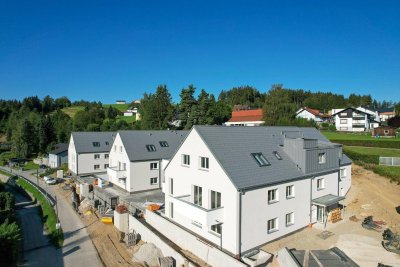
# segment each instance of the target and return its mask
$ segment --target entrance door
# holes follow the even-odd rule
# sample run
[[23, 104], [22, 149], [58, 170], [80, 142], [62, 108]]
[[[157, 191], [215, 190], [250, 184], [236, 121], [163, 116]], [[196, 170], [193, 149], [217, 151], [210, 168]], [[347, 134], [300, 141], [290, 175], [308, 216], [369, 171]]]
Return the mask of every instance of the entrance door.
[[317, 206], [317, 221], [319, 222], [323, 222], [324, 212], [324, 207], [322, 206]]

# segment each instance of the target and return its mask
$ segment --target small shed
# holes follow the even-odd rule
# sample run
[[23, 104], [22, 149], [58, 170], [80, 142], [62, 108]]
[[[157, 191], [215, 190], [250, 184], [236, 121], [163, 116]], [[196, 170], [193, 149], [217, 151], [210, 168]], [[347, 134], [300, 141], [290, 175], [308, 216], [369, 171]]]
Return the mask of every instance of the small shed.
[[381, 137], [396, 137], [396, 129], [395, 127], [387, 126], [379, 126], [381, 127], [377, 127], [372, 130], [372, 136]]

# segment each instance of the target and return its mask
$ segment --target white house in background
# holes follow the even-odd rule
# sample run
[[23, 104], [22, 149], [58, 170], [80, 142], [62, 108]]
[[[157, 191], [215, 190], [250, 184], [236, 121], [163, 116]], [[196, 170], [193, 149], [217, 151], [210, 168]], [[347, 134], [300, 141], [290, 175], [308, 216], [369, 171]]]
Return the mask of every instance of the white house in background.
[[379, 126], [379, 121], [375, 120], [375, 117], [372, 115], [363, 111], [351, 107], [342, 110], [336, 113], [332, 114], [332, 117], [334, 117], [336, 129], [339, 131], [346, 131], [357, 132], [368, 131]]
[[158, 189], [162, 186], [160, 180], [163, 175], [165, 167], [176, 150], [186, 136], [188, 131], [118, 131], [110, 152], [110, 165], [107, 171], [110, 182], [119, 187], [129, 192], [134, 192]]
[[123, 113], [124, 116], [135, 116], [136, 121], [137, 120], [140, 120], [140, 115], [139, 111], [137, 107], [132, 107], [130, 108]]
[[109, 165], [109, 155], [114, 138], [115, 138], [116, 132], [73, 132], [72, 131], [68, 149], [68, 169], [75, 175], [79, 175], [99, 173], [106, 173]]
[[53, 168], [57, 168], [61, 166], [62, 164], [67, 163], [68, 163], [68, 144], [66, 143], [59, 143], [61, 144], [56, 144], [54, 150], [50, 151], [49, 154], [49, 161], [48, 163], [49, 167]]
[[395, 117], [395, 109], [393, 108], [387, 108], [379, 110], [379, 117], [381, 121], [386, 121], [391, 118], [394, 117]]
[[302, 108], [300, 108], [296, 113], [296, 117], [299, 118], [303, 118], [309, 120], [313, 120], [316, 122], [321, 123], [327, 121], [329, 121], [328, 120], [330, 116], [325, 114], [319, 110], [306, 107]]
[[242, 110], [232, 111], [232, 116], [230, 120], [224, 123], [227, 126], [259, 126], [263, 124], [264, 123], [263, 118], [263, 114], [262, 109], [254, 109], [252, 110]]
[[257, 247], [307, 226], [311, 223], [324, 224], [333, 209], [339, 207], [338, 202], [343, 200], [351, 185], [351, 161], [342, 152], [342, 146], [330, 142], [314, 128], [280, 127], [238, 127], [194, 126], [165, 169], [165, 177], [162, 188], [165, 195], [165, 216], [184, 228], [235, 256], [241, 256]]
[[126, 104], [126, 101], [124, 100], [116, 100], [116, 104]]

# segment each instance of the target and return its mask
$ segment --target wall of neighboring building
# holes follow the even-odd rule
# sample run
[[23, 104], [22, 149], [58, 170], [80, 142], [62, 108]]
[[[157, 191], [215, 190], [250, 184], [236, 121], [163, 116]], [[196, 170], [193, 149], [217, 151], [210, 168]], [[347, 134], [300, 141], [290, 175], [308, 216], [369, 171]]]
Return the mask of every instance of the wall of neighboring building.
[[259, 126], [263, 124], [265, 122], [261, 121], [245, 121], [241, 122], [225, 122], [225, 125], [228, 126]]
[[[77, 155], [78, 167], [78, 175], [88, 174], [101, 173], [105, 173], [107, 172], [107, 168], [109, 164], [109, 159], [105, 157], [107, 156], [105, 155], [109, 155], [109, 152], [98, 152], [94, 153], [81, 153]], [[95, 154], [99, 154], [100, 158], [99, 159], [95, 159]], [[99, 165], [99, 169], [95, 169], [95, 165]]]
[[49, 166], [52, 168], [57, 168], [61, 166], [62, 164], [67, 163], [68, 163], [68, 152], [67, 151], [60, 153], [56, 155], [57, 154], [49, 154]]
[[[175, 155], [171, 160], [165, 171], [165, 181], [163, 184], [163, 192], [165, 192], [165, 212], [166, 216], [190, 230], [203, 237], [216, 245], [220, 245], [221, 239], [223, 248], [236, 255], [239, 251], [238, 246], [238, 192], [228, 177], [195, 129], [192, 129], [188, 136]], [[202, 206], [200, 207], [193, 203], [193, 186], [198, 186], [202, 188]], [[221, 208], [211, 209], [211, 190], [221, 193]], [[199, 168], [200, 161], [200, 157], [209, 157], [209, 170], [204, 170]], [[222, 223], [222, 237], [211, 230], [211, 225], [217, 224]], [[190, 155], [190, 166], [184, 166], [182, 163], [182, 154]], [[173, 210], [173, 217], [171, 217], [171, 202], [174, 207]], [[173, 191], [171, 195], [171, 178], [173, 182]], [[188, 196], [183, 198], [178, 197]]]
[[72, 173], [76, 175], [78, 171], [77, 169], [78, 167], [78, 160], [77, 162], [78, 157], [76, 151], [74, 141], [72, 135], [71, 136], [68, 149], [68, 168]]
[[[130, 168], [131, 164], [124, 146], [119, 134], [117, 134], [110, 151], [109, 158], [109, 168], [107, 172], [110, 182], [119, 187], [128, 191], [131, 186], [130, 172]], [[116, 174], [116, 170], [124, 171], [126, 175], [126, 179], [118, 179], [115, 174]], [[123, 170], [123, 166], [125, 166], [125, 170]]]
[[351, 177], [351, 175], [352, 165], [348, 165], [344, 166], [341, 166], [340, 168], [345, 170], [343, 177], [341, 174], [339, 185], [339, 195], [341, 196], [345, 196], [348, 192], [351, 186], [352, 175]]
[[317, 122], [321, 122], [322, 121], [321, 119], [317, 117], [313, 114], [304, 109], [303, 110], [295, 116], [298, 118], [303, 118], [309, 120], [313, 120]]
[[[242, 198], [242, 212], [241, 221], [242, 229], [241, 234], [242, 248], [242, 252], [247, 251], [285, 235], [304, 227], [310, 223], [310, 189], [311, 191], [310, 179], [304, 179], [267, 187], [258, 190], [246, 191]], [[278, 202], [268, 203], [268, 191], [278, 189]], [[277, 218], [278, 229], [275, 231], [268, 232], [268, 220]], [[286, 198], [286, 187], [294, 185], [294, 198]], [[286, 225], [286, 214], [291, 213], [292, 211], [294, 215], [294, 224], [290, 225]]]
[[[129, 176], [130, 180], [130, 184], [128, 188], [130, 192], [134, 192], [141, 191], [157, 189], [161, 188], [160, 175], [161, 170], [160, 167], [160, 160], [152, 160], [154, 161], [132, 162], [130, 164], [130, 172]], [[158, 167], [155, 169], [151, 169], [151, 164], [156, 163]], [[156, 178], [157, 182], [151, 185], [151, 178]]]

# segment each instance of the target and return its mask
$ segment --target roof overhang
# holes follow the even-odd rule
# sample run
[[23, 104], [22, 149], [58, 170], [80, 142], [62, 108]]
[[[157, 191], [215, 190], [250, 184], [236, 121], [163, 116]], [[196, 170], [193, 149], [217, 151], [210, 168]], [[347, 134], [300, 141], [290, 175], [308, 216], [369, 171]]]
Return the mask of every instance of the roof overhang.
[[341, 196], [335, 196], [331, 194], [329, 194], [312, 200], [312, 203], [320, 206], [324, 206], [327, 207], [333, 204], [335, 204], [339, 202], [340, 201], [345, 199], [345, 197]]

